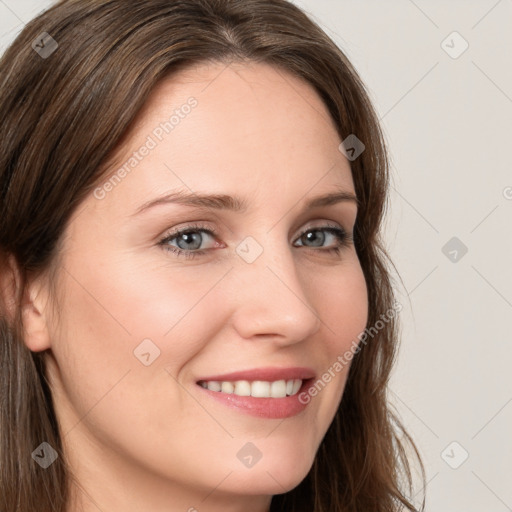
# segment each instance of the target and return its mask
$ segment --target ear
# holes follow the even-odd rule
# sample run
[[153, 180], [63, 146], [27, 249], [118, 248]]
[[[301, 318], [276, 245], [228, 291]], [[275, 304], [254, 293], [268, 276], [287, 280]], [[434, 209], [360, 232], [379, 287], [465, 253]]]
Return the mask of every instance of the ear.
[[[46, 320], [47, 316], [46, 292], [42, 286], [42, 279], [34, 279], [33, 282], [28, 281], [21, 302], [21, 309], [23, 325], [23, 335], [25, 345], [32, 351], [38, 352], [50, 348], [50, 340], [49, 331]], [[10, 323], [14, 322], [16, 311], [16, 298], [22, 285], [20, 269], [14, 256], [10, 253], [2, 262], [0, 274], [0, 292], [3, 308]]]
[[24, 294], [22, 301], [23, 336], [25, 345], [33, 352], [39, 352], [50, 348], [50, 332], [48, 322], [49, 303], [47, 291], [43, 285], [42, 279], [40, 278], [28, 282]]

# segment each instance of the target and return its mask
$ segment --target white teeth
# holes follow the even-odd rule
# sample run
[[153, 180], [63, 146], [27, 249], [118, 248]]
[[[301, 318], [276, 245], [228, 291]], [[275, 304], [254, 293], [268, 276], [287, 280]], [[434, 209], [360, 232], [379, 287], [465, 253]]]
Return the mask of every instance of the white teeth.
[[235, 384], [234, 390], [234, 394], [238, 395], [239, 396], [250, 396], [251, 394], [251, 384], [247, 381], [237, 381]]
[[208, 384], [208, 389], [214, 391], [221, 391], [221, 383], [217, 381], [210, 381], [206, 384]]
[[234, 387], [233, 383], [229, 382], [222, 382], [221, 386], [221, 390], [223, 393], [227, 393], [232, 394], [234, 391]]
[[270, 384], [269, 382], [261, 381], [254, 381], [251, 386], [251, 396], [256, 397], [269, 397], [270, 395]]
[[234, 382], [226, 381], [215, 381], [201, 382], [200, 385], [212, 391], [221, 392], [229, 394], [234, 394], [240, 396], [248, 396], [266, 398], [283, 398], [287, 396], [291, 396], [297, 394], [302, 385], [302, 379], [290, 379], [292, 380], [264, 381], [255, 381], [251, 382], [244, 380]]
[[279, 381], [275, 381], [271, 383], [270, 388], [270, 396], [274, 398], [278, 398], [285, 397], [286, 395], [286, 382], [285, 380], [281, 380]]

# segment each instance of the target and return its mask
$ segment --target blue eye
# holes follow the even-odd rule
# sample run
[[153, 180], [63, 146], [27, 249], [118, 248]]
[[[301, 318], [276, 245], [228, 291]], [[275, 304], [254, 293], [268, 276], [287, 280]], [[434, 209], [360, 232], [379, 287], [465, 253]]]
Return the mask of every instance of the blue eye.
[[[173, 253], [180, 257], [192, 258], [196, 256], [205, 254], [206, 250], [199, 250], [198, 246], [202, 245], [204, 234], [216, 238], [218, 234], [213, 230], [201, 225], [191, 225], [168, 235], [158, 243], [164, 247], [164, 249]], [[336, 245], [328, 248], [320, 249], [322, 252], [339, 254], [343, 248], [348, 247], [353, 241], [353, 236], [347, 233], [344, 229], [334, 225], [325, 225], [325, 226], [309, 228], [300, 234], [298, 240], [302, 242], [300, 246], [307, 246], [303, 243], [312, 242], [316, 245], [306, 247], [323, 246], [328, 236], [334, 237]], [[176, 240], [182, 247], [169, 244]], [[325, 233], [319, 236], [319, 233]]]
[[202, 237], [199, 233], [205, 233], [212, 237], [216, 237], [218, 235], [215, 231], [200, 225], [190, 225], [167, 236], [159, 242], [159, 245], [163, 245], [165, 250], [175, 253], [178, 256], [183, 256], [187, 258], [192, 258], [197, 255], [201, 255], [206, 252], [203, 250], [197, 250], [197, 247], [188, 247], [182, 248], [172, 245], [168, 243], [176, 239], [180, 239], [184, 240], [184, 245], [188, 245], [193, 246], [202, 243]]
[[353, 236], [348, 234], [345, 230], [336, 226], [328, 225], [326, 226], [309, 228], [301, 233], [298, 240], [303, 240], [303, 239], [317, 243], [318, 239], [322, 245], [326, 238], [325, 234], [319, 237], [314, 234], [321, 233], [327, 233], [336, 239], [336, 246], [322, 250], [331, 253], [339, 254], [343, 248], [348, 247], [353, 241]]

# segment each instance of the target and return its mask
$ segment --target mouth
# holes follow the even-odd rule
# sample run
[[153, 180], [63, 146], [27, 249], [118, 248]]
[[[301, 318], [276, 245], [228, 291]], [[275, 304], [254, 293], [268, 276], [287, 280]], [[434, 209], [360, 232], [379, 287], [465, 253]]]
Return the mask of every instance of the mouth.
[[256, 380], [251, 382], [246, 380], [230, 381], [199, 381], [200, 386], [211, 391], [228, 394], [233, 394], [239, 396], [251, 396], [257, 398], [282, 398], [296, 395], [303, 384], [303, 379], [293, 379], [269, 381]]
[[208, 377], [200, 379], [196, 383], [208, 396], [240, 412], [263, 418], [273, 419], [295, 416], [305, 409], [309, 401], [304, 403], [300, 399], [300, 393], [309, 387], [315, 376], [314, 372], [307, 368], [289, 368], [283, 369], [265, 368]]

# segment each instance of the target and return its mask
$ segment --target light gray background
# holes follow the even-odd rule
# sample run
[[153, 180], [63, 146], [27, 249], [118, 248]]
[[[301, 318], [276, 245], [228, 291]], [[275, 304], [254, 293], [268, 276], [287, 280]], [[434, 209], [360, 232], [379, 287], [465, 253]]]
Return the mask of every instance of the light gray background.
[[[512, 512], [512, 395], [510, 322], [512, 318], [512, 179], [510, 150], [512, 140], [512, 0], [449, 1], [435, 0], [294, 0], [307, 11], [343, 49], [363, 78], [381, 119], [392, 158], [393, 185], [386, 231], [389, 251], [406, 287], [397, 284], [398, 299], [403, 303], [401, 351], [391, 384], [391, 399], [419, 447], [427, 467], [427, 510], [445, 512]], [[0, 0], [0, 51], [4, 50], [28, 20], [53, 3], [33, 0]], [[455, 236], [469, 249], [464, 256], [459, 249], [447, 257], [441, 249]], [[460, 56], [464, 38], [469, 46]], [[460, 463], [467, 451], [468, 457], [457, 469], [452, 468]]]

